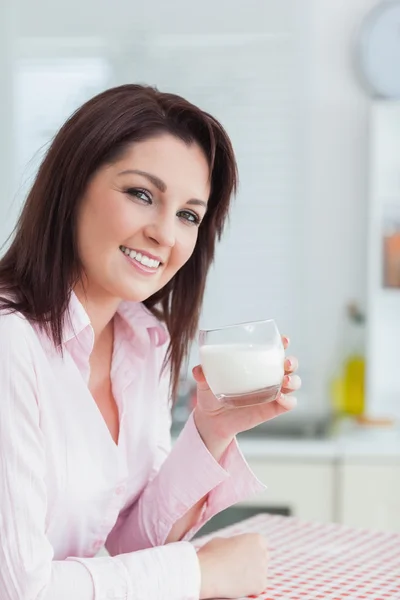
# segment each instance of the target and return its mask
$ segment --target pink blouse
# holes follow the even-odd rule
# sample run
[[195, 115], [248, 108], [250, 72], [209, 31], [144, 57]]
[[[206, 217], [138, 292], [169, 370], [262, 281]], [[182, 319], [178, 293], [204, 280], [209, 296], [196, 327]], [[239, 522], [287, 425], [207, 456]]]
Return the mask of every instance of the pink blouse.
[[[116, 318], [111, 376], [113, 392], [120, 414], [120, 438], [116, 446], [88, 387], [90, 354], [93, 346], [94, 334], [87, 313], [73, 293], [63, 335], [63, 354], [56, 350], [46, 335], [20, 315], [0, 312], [0, 600], [183, 600], [199, 598], [200, 574], [196, 551], [188, 540], [212, 515], [264, 488], [249, 469], [234, 440], [218, 464], [201, 440], [191, 416], [171, 451], [170, 429], [171, 421], [167, 375], [159, 376], [167, 344], [167, 334], [160, 322], [140, 303], [121, 303]], [[163, 545], [173, 525], [196, 503], [208, 494], [201, 519], [182, 541]], [[104, 544], [111, 556], [95, 556]]]

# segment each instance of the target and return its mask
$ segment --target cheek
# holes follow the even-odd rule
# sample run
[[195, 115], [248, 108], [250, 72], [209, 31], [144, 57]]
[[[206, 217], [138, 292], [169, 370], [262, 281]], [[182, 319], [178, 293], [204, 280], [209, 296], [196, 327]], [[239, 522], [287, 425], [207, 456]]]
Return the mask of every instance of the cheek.
[[99, 223], [99, 231], [103, 235], [103, 240], [106, 239], [112, 242], [121, 240], [121, 236], [123, 237], [129, 228], [129, 215], [124, 208], [123, 203], [109, 203], [100, 216]]
[[180, 268], [188, 261], [192, 254], [196, 245], [197, 239], [198, 229], [193, 227], [194, 231], [185, 232], [185, 235], [182, 235], [178, 241], [177, 239], [174, 249], [173, 266], [176, 271]]
[[110, 246], [118, 246], [128, 235], [132, 233], [132, 216], [127, 205], [118, 198], [114, 198], [111, 194], [101, 202], [91, 205], [84, 216], [84, 222], [82, 230], [86, 230], [89, 235], [92, 245], [96, 245], [98, 251], [105, 253]]
[[88, 203], [83, 209], [80, 215], [80, 221], [78, 227], [78, 242], [80, 258], [86, 271], [97, 275], [102, 272], [112, 258], [116, 251], [126, 230], [128, 221], [125, 212], [118, 207], [118, 203], [114, 202], [111, 201], [107, 202]]

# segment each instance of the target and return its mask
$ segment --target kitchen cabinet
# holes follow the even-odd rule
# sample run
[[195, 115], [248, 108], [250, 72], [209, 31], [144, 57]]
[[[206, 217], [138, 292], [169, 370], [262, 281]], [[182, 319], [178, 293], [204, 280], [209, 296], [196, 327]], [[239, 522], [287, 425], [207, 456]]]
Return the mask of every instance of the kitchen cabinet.
[[302, 519], [324, 522], [332, 521], [351, 526], [385, 531], [400, 532], [400, 464], [399, 460], [381, 459], [372, 460], [367, 457], [349, 458], [342, 457], [335, 460], [328, 459], [316, 462], [293, 459], [282, 460], [278, 459], [250, 458], [248, 462], [258, 478], [268, 486], [265, 491], [240, 505], [257, 507], [263, 510], [275, 509]]
[[369, 197], [367, 239], [367, 301], [368, 329], [366, 357], [368, 367], [366, 381], [366, 408], [369, 417], [390, 416], [400, 421], [400, 404], [398, 400], [400, 392], [400, 381], [398, 375], [398, 358], [400, 350], [400, 281], [394, 273], [398, 267], [399, 250], [397, 246], [400, 229], [400, 176], [400, 101], [377, 100], [371, 103], [368, 133], [369, 156], [368, 175], [368, 193]]
[[338, 521], [349, 526], [400, 532], [400, 464], [395, 462], [378, 463], [374, 464], [353, 460], [349, 460], [337, 465], [338, 472], [338, 517]]
[[324, 522], [334, 521], [335, 515], [335, 468], [333, 462], [328, 460], [324, 462], [318, 461], [270, 460], [250, 458], [248, 462], [255, 475], [268, 486], [264, 492], [242, 503], [243, 506], [265, 507], [273, 509], [287, 509], [289, 514], [303, 519]]

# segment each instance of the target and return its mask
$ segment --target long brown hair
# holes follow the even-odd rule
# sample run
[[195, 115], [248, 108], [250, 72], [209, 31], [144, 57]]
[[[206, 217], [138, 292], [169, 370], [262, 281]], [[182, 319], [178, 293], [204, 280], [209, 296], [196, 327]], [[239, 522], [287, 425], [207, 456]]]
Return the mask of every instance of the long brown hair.
[[79, 203], [92, 176], [101, 166], [112, 163], [121, 157], [129, 145], [161, 133], [169, 133], [189, 144], [196, 142], [205, 153], [210, 167], [211, 189], [207, 212], [200, 226], [196, 246], [190, 259], [176, 274], [170, 282], [143, 303], [166, 324], [170, 335], [170, 342], [166, 358], [172, 370], [172, 391], [174, 396], [177, 390], [181, 366], [197, 330], [207, 274], [214, 257], [216, 240], [221, 236], [228, 212], [231, 198], [237, 187], [237, 169], [234, 154], [230, 140], [220, 123], [210, 115], [179, 96], [161, 92], [152, 87], [129, 84], [104, 91], [87, 102], [68, 119], [54, 138], [40, 167], [15, 229], [12, 242], [0, 263], [0, 308], [21, 312], [27, 319], [42, 325], [56, 346], [61, 346], [63, 324], [71, 290], [79, 279], [82, 269], [78, 253], [76, 235], [76, 222]]

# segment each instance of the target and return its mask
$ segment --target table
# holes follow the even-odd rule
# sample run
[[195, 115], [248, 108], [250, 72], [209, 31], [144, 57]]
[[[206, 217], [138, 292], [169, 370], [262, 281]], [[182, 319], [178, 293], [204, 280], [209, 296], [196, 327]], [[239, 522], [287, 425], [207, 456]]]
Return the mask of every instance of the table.
[[296, 518], [263, 514], [259, 514], [251, 518], [195, 540], [196, 548], [216, 535], [227, 536], [249, 532], [257, 532], [267, 537], [270, 551], [269, 584], [267, 590], [259, 596], [249, 596], [264, 600], [400, 600], [400, 534], [359, 529], [337, 524], [325, 524], [303, 521]]

